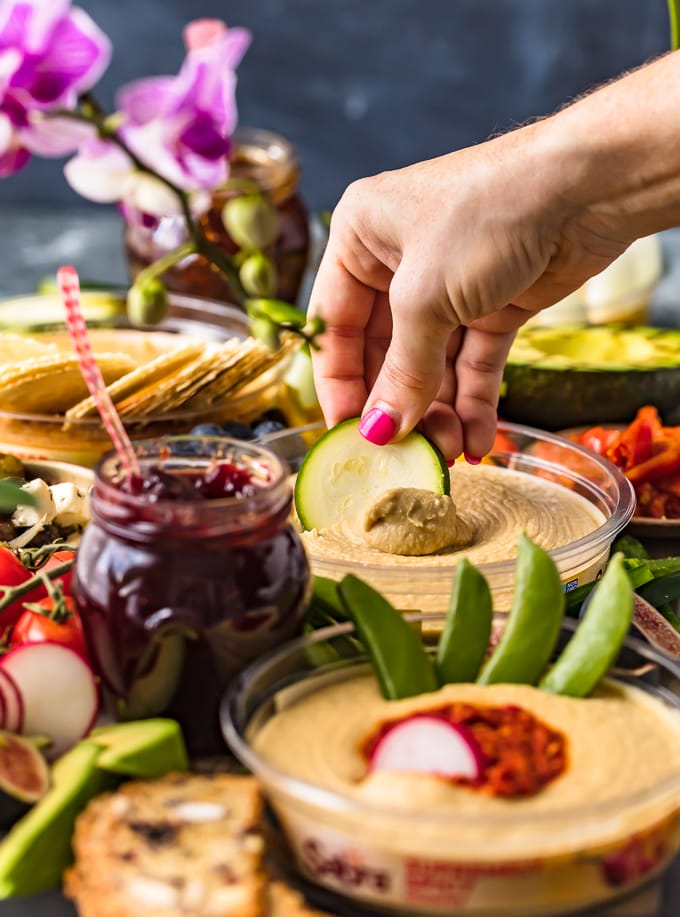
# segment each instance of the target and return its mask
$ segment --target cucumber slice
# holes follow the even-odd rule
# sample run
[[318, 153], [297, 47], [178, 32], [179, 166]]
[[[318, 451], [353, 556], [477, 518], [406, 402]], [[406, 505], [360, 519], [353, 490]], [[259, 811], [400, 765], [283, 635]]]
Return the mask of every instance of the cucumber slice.
[[325, 433], [310, 449], [300, 467], [295, 486], [295, 507], [304, 530], [325, 528], [345, 518], [356, 517], [382, 493], [395, 487], [415, 487], [432, 491], [439, 494], [448, 494], [450, 489], [449, 471], [445, 458], [435, 445], [420, 433], [413, 431], [400, 442], [383, 446], [375, 446], [365, 440], [359, 432], [359, 417], [342, 422]]

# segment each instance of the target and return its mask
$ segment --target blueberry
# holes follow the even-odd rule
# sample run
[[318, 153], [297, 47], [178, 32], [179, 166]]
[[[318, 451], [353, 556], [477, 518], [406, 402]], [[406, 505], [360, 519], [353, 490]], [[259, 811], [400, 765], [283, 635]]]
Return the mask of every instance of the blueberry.
[[284, 427], [288, 426], [287, 418], [281, 410], [277, 408], [273, 408], [266, 411], [255, 421], [253, 425], [264, 420], [272, 420], [279, 421]]
[[246, 424], [234, 421], [224, 423], [221, 429], [221, 435], [242, 440], [251, 440], [254, 438], [254, 434], [250, 427]]
[[223, 436], [225, 435], [222, 427], [214, 423], [205, 423], [194, 426], [190, 431], [188, 435], [197, 436]]
[[266, 419], [256, 422], [253, 426], [252, 431], [255, 437], [258, 438], [271, 434], [276, 433], [286, 428], [286, 424], [277, 419]]

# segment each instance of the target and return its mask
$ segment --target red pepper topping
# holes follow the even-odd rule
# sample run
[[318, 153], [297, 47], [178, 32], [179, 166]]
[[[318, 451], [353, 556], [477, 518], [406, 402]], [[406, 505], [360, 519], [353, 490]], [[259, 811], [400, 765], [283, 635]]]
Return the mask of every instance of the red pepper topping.
[[[484, 761], [479, 779], [471, 780], [464, 778], [437, 778], [468, 787], [488, 795], [511, 798], [535, 795], [548, 783], [564, 772], [567, 766], [567, 741], [563, 734], [542, 722], [531, 713], [516, 705], [490, 706], [461, 702], [457, 702], [426, 711], [429, 716], [439, 716], [469, 731], [481, 749]], [[379, 741], [399, 720], [390, 720], [385, 722], [361, 744], [361, 753], [369, 762]]]

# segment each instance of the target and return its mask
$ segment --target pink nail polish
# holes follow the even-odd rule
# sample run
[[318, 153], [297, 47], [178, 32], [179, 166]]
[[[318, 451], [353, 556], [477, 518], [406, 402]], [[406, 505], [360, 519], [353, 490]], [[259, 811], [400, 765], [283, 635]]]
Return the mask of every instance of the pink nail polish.
[[373, 444], [381, 446], [387, 444], [392, 438], [396, 430], [396, 425], [390, 414], [374, 406], [362, 419], [359, 426], [359, 431], [363, 437]]
[[481, 463], [482, 459], [479, 457], [473, 456], [465, 452], [464, 457], [466, 462], [471, 465], [477, 465]]
[[456, 462], [456, 460], [454, 459], [448, 459], [447, 462], [447, 466], [450, 468], [454, 466]]

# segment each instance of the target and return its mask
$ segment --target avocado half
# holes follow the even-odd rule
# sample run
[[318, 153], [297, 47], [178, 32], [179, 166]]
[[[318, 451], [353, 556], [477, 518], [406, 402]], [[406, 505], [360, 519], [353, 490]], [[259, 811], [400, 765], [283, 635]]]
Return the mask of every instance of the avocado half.
[[666, 423], [680, 423], [680, 331], [642, 326], [603, 325], [597, 326], [526, 326], [520, 330], [510, 352], [505, 369], [498, 412], [503, 419], [549, 430], [555, 430], [586, 424], [626, 422], [632, 420], [637, 410], [645, 404], [655, 405]]

